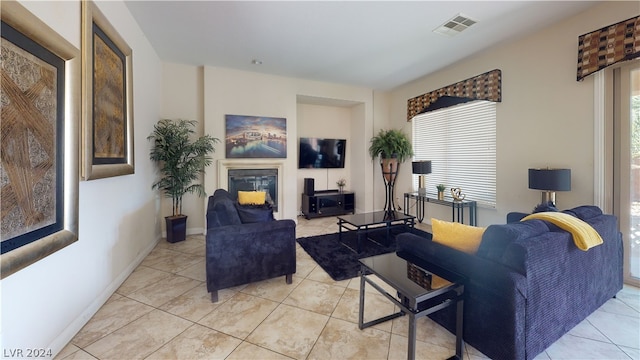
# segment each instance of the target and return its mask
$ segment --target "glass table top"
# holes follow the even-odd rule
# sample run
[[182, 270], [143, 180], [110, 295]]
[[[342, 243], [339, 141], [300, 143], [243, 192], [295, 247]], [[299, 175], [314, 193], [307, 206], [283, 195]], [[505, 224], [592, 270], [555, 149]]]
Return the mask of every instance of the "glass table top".
[[426, 199], [434, 201], [439, 201], [452, 203], [469, 204], [473, 204], [477, 202], [473, 200], [462, 199], [464, 200], [457, 200], [452, 197], [449, 194], [445, 193], [444, 198], [441, 200], [438, 199], [438, 193], [432, 193], [420, 194], [417, 192], [409, 192], [405, 193], [405, 197], [409, 197], [419, 199]]
[[462, 278], [452, 274], [448, 274], [448, 280], [436, 275], [432, 272], [423, 269], [394, 253], [380, 255], [365, 258], [358, 260], [369, 269], [377, 276], [409, 298], [421, 299], [429, 296], [436, 292], [447, 291], [455, 283], [460, 282]]
[[378, 224], [389, 223], [396, 221], [405, 221], [415, 219], [415, 216], [409, 215], [405, 215], [404, 213], [396, 211], [390, 213], [385, 211], [379, 211], [377, 212], [364, 213], [358, 214], [354, 214], [338, 216], [342, 221], [358, 227]]

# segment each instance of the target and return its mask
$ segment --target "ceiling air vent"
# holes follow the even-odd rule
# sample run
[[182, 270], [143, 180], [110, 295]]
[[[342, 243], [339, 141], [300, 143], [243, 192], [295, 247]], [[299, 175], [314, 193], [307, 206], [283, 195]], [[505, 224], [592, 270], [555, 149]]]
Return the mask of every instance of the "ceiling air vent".
[[444, 35], [449, 36], [454, 36], [471, 26], [478, 22], [462, 14], [458, 14], [449, 20], [439, 27], [433, 30], [433, 32]]

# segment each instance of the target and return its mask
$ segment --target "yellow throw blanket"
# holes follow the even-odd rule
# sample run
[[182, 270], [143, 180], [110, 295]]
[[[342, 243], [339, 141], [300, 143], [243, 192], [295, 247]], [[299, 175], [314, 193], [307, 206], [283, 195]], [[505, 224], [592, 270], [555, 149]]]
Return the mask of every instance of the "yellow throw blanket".
[[532, 219], [538, 219], [548, 221], [554, 224], [564, 230], [572, 234], [576, 246], [581, 250], [586, 251], [591, 248], [604, 243], [601, 237], [594, 228], [587, 223], [569, 214], [558, 212], [541, 212], [529, 215], [523, 218], [521, 221]]

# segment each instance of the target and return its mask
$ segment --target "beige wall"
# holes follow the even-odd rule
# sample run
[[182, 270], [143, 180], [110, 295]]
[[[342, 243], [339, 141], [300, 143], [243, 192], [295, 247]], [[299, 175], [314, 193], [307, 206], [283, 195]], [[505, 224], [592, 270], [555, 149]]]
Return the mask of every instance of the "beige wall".
[[[364, 154], [362, 148], [363, 141], [370, 138], [373, 119], [372, 108], [372, 93], [370, 89], [261, 74], [214, 67], [204, 67], [204, 132], [223, 139], [225, 132], [225, 114], [280, 117], [287, 118], [287, 157], [284, 161], [283, 190], [284, 203], [279, 217], [295, 219], [299, 211], [299, 201], [302, 191], [302, 183], [298, 175], [298, 139], [301, 125], [298, 112], [299, 98], [324, 101], [328, 104], [335, 103], [351, 103], [352, 112], [358, 117], [354, 121], [363, 126], [357, 134], [351, 134], [351, 139], [359, 138], [353, 141], [355, 148], [348, 147], [352, 152], [351, 159], [362, 159]], [[366, 166], [361, 181], [353, 183], [350, 189], [356, 191], [357, 206], [364, 211], [368, 202], [365, 195], [370, 193], [372, 187], [371, 164]], [[207, 193], [212, 193], [218, 186], [218, 168], [216, 172], [209, 171], [205, 177], [205, 185]], [[223, 148], [215, 154], [216, 159], [225, 159]], [[338, 134], [332, 131], [326, 134]], [[364, 200], [360, 204], [360, 196]]]
[[[188, 65], [169, 63], [163, 63], [162, 70], [162, 105], [161, 114], [162, 118], [196, 120], [198, 123], [196, 129], [196, 136], [202, 136], [204, 128], [203, 81], [203, 68]], [[194, 194], [186, 194], [183, 198], [183, 213], [188, 216], [187, 228], [189, 234], [203, 234], [205, 226], [202, 205], [203, 199]], [[162, 209], [160, 214], [163, 236], [167, 236], [163, 217], [172, 214], [172, 202], [170, 198], [162, 198]], [[223, 146], [221, 142], [214, 147], [216, 151], [223, 151]], [[215, 166], [210, 166], [204, 171], [215, 171]], [[199, 181], [203, 181], [204, 175]], [[216, 136], [221, 140], [221, 136]]]
[[[298, 189], [302, 192], [304, 178], [313, 178], [315, 191], [320, 190], [337, 189], [336, 181], [341, 178], [345, 179], [347, 184], [345, 189], [349, 191], [353, 185], [351, 175], [351, 168], [353, 165], [351, 150], [352, 143], [351, 138], [351, 120], [352, 111], [350, 107], [344, 107], [298, 103], [297, 107], [298, 127], [298, 137], [308, 137], [329, 138], [346, 139], [347, 143], [345, 161], [345, 168], [341, 169], [297, 169], [297, 181]], [[301, 197], [297, 196], [297, 208], [299, 209], [301, 205]]]
[[[557, 193], [557, 203], [560, 208], [566, 208], [593, 203], [594, 99], [593, 76], [581, 82], [576, 82], [577, 39], [580, 35], [626, 19], [639, 13], [640, 7], [637, 2], [605, 2], [583, 13], [514, 42], [489, 49], [478, 55], [452, 65], [438, 72], [395, 89], [392, 93], [391, 118], [397, 127], [406, 126], [406, 101], [410, 98], [497, 68], [502, 70], [502, 102], [497, 104], [497, 209], [479, 209], [479, 225], [504, 222], [508, 211], [530, 211], [540, 200], [540, 192], [528, 189], [527, 169], [537, 167], [564, 167], [572, 169], [572, 191]], [[404, 191], [411, 188], [410, 176], [402, 176], [398, 190]], [[437, 214], [444, 216], [442, 207], [434, 207], [426, 214]]]
[[[161, 64], [157, 55], [122, 1], [96, 2], [100, 10], [133, 50], [134, 132], [135, 174], [80, 182], [79, 187], [79, 228], [78, 241], [15, 273], [2, 280], [1, 309], [1, 343], [3, 349], [51, 349], [54, 355], [63, 348], [106, 301], [156, 244], [160, 237], [160, 225], [158, 221], [159, 201], [151, 187], [155, 172], [149, 158], [149, 145], [146, 139], [159, 115], [161, 92]], [[21, 4], [50, 27], [79, 49], [81, 36], [80, 1], [35, 2], [26, 1]]]

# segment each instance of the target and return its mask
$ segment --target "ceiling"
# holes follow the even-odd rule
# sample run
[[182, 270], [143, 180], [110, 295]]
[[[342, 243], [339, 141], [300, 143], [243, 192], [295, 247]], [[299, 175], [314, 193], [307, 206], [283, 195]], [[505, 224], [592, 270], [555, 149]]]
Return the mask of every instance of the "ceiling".
[[[287, 1], [283, 2], [261, 1], [124, 1], [162, 61], [200, 66], [205, 65], [359, 86], [382, 90], [388, 90], [433, 72], [499, 43], [511, 40], [583, 11], [598, 2], [590, 1], [395, 1]], [[478, 22], [452, 38], [432, 31], [460, 13]], [[262, 61], [260, 65], [251, 64], [253, 60]]]

